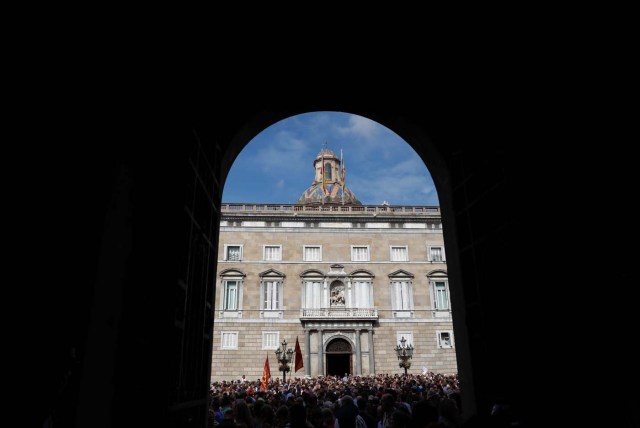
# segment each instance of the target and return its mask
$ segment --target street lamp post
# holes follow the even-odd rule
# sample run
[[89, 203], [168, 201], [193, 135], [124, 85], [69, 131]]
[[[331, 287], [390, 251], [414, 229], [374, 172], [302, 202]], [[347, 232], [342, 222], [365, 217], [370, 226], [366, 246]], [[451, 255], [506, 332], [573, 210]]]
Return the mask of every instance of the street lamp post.
[[410, 343], [407, 347], [405, 344], [406, 340], [403, 336], [400, 341], [402, 345], [397, 345], [395, 349], [397, 356], [400, 361], [399, 367], [404, 369], [405, 378], [407, 374], [407, 369], [411, 367], [411, 361], [414, 348]]
[[286, 372], [290, 371], [289, 363], [292, 361], [293, 351], [290, 347], [289, 349], [286, 348], [287, 344], [286, 339], [281, 343], [281, 347], [275, 351], [279, 365], [279, 369], [283, 374], [283, 383], [287, 382], [286, 381]]

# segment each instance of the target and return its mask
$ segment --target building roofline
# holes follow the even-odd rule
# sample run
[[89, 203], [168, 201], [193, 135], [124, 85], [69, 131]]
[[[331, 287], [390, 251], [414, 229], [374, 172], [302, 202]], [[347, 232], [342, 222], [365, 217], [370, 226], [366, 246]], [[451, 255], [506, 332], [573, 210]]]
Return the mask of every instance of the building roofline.
[[394, 205], [344, 205], [332, 203], [328, 204], [268, 204], [246, 203], [221, 203], [221, 214], [226, 215], [232, 213], [243, 214], [258, 214], [281, 215], [285, 216], [290, 215], [323, 215], [328, 214], [332, 215], [336, 214], [374, 216], [386, 215], [394, 217], [400, 215], [423, 215], [441, 216], [440, 206], [416, 206]]

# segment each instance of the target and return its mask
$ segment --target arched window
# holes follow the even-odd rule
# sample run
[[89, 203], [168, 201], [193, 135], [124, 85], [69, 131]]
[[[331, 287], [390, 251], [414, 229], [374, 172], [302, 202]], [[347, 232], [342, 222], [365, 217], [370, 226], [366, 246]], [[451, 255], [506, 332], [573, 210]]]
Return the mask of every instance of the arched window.
[[326, 162], [324, 166], [324, 172], [326, 181], [327, 180], [332, 180], [332, 166], [330, 162]]

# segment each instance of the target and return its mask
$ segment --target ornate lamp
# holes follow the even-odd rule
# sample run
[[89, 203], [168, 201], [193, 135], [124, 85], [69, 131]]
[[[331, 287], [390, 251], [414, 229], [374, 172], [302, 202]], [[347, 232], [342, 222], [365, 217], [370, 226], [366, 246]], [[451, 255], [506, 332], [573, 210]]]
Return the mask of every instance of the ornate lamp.
[[290, 348], [288, 349], [286, 348], [287, 344], [286, 339], [281, 343], [281, 347], [275, 351], [279, 365], [279, 369], [283, 374], [283, 383], [287, 382], [286, 381], [286, 372], [290, 371], [289, 363], [291, 362], [293, 355], [294, 351]]
[[400, 359], [399, 367], [404, 368], [405, 376], [407, 375], [407, 369], [411, 367], [411, 361], [414, 348], [411, 344], [405, 346], [406, 340], [403, 336], [400, 340], [401, 344], [396, 346], [395, 350], [399, 361]]

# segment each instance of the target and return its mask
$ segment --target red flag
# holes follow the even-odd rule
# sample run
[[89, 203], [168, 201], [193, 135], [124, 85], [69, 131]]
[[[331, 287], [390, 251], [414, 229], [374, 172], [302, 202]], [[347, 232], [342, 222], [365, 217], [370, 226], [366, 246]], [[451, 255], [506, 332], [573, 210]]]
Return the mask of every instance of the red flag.
[[303, 358], [301, 350], [298, 339], [298, 337], [296, 337], [295, 354], [295, 363], [294, 372], [296, 372], [300, 369], [303, 368]]
[[263, 371], [263, 373], [261, 385], [261, 389], [262, 391], [266, 391], [267, 389], [267, 385], [269, 381], [271, 376], [270, 371], [268, 356], [268, 353], [267, 355]]
[[341, 151], [341, 180], [344, 186], [345, 176], [345, 174], [346, 172], [344, 164], [343, 157], [342, 148]]

